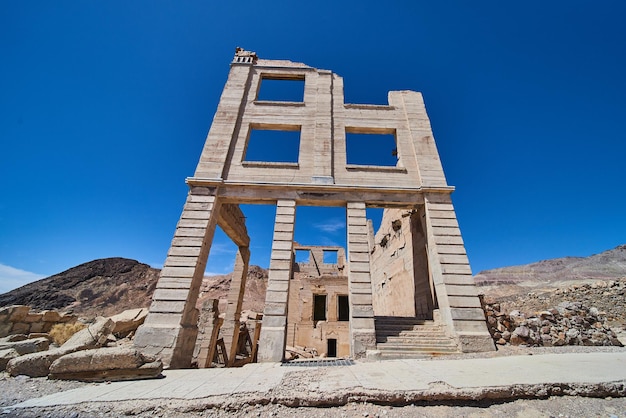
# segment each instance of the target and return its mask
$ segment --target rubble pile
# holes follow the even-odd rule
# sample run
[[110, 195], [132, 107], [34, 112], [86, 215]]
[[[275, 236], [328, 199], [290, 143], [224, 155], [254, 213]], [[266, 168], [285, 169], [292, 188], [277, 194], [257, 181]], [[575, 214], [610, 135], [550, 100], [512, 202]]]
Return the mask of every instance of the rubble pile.
[[622, 346], [615, 333], [607, 324], [606, 314], [593, 307], [587, 307], [581, 302], [562, 301], [556, 307], [529, 314], [514, 310], [508, 313], [502, 312], [500, 303], [482, 300], [490, 333], [497, 345], [555, 346], [574, 345], [597, 346]]
[[[147, 311], [144, 307], [125, 311], [110, 318], [98, 317], [84, 328], [75, 333], [65, 342], [59, 346], [52, 341], [52, 337], [46, 333], [14, 334], [0, 338], [0, 372], [5, 370], [11, 376], [47, 377], [57, 379], [68, 379], [89, 381], [118, 380], [158, 377], [163, 369], [162, 362], [155, 358], [143, 355], [133, 348], [130, 338], [146, 317]], [[7, 312], [8, 323], [15, 318], [19, 320], [30, 317], [37, 319], [44, 318], [59, 318], [48, 311], [42, 314], [28, 313], [30, 308], [26, 306], [12, 306], [1, 309], [0, 313]]]
[[592, 306], [604, 313], [608, 323], [612, 326], [626, 325], [626, 277], [613, 280], [601, 280], [585, 283], [578, 283], [564, 287], [541, 292], [536, 290], [522, 295], [498, 298], [503, 312], [518, 310], [527, 312], [544, 310], [548, 307], [556, 306], [563, 302], [575, 300], [586, 306]]

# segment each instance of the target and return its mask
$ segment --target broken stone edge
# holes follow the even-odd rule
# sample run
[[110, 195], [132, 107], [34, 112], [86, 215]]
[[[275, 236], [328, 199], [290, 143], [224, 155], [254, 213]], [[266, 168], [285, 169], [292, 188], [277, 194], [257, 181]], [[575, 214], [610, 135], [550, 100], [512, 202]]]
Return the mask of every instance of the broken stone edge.
[[[287, 407], [339, 407], [351, 403], [364, 402], [386, 406], [429, 405], [486, 405], [499, 402], [523, 399], [546, 399], [553, 396], [573, 396], [595, 398], [618, 397], [626, 397], [626, 380], [595, 383], [558, 383], [522, 384], [488, 387], [456, 389], [443, 382], [432, 382], [429, 389], [418, 391], [384, 391], [372, 389], [358, 388], [328, 392], [309, 391], [305, 393], [294, 389], [294, 393], [274, 394], [270, 391], [263, 393], [243, 393], [192, 399], [168, 398], [82, 403], [80, 404], [115, 404], [113, 413], [131, 411], [136, 414], [153, 410], [156, 405], [166, 407], [168, 411], [188, 412], [203, 411], [214, 408], [229, 411], [236, 411], [246, 406], [275, 404]], [[25, 408], [31, 411], [48, 411], [76, 406], [65, 405]], [[15, 409], [22, 409], [17, 405], [4, 408], [2, 412], [9, 413]], [[171, 399], [178, 399], [176, 406], [169, 406]]]

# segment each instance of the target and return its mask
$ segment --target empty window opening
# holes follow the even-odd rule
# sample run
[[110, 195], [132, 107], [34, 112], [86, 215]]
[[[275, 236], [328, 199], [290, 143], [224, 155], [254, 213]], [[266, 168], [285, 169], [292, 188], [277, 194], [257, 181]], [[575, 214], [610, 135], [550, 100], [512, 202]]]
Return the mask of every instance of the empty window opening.
[[338, 250], [323, 250], [323, 263], [328, 264], [337, 264], [338, 262]]
[[[250, 240], [250, 266], [258, 266], [264, 269], [269, 269], [274, 231], [274, 226], [276, 215], [276, 205], [260, 204], [240, 204], [239, 206], [244, 215], [246, 226]], [[216, 251], [219, 255], [220, 248], [216, 246], [215, 238], [211, 249], [211, 255]], [[235, 254], [237, 249], [236, 245], [230, 241], [233, 247], [233, 254]], [[261, 313], [263, 309], [261, 305], [260, 309]]]
[[300, 140], [300, 129], [296, 126], [286, 130], [255, 128], [253, 127], [250, 131], [244, 160], [251, 162], [298, 163]]
[[383, 208], [374, 208], [366, 207], [366, 216], [367, 220], [372, 222], [372, 227], [374, 234], [379, 230], [381, 223], [384, 210]]
[[296, 213], [296, 223], [294, 240], [303, 245], [313, 245], [346, 247], [346, 207], [301, 206], [297, 206]]
[[352, 165], [361, 165], [380, 166], [395, 167], [398, 163], [398, 154], [396, 144], [395, 133], [364, 133], [346, 132], [346, 142], [347, 164]]
[[337, 340], [335, 339], [329, 339], [331, 338], [327, 339], [327, 357], [337, 357]]
[[262, 76], [259, 91], [257, 96], [257, 100], [262, 101], [298, 102], [304, 102], [304, 91], [305, 81], [303, 76], [299, 78], [287, 78]]
[[314, 304], [313, 321], [326, 321], [326, 294], [314, 294]]
[[223, 231], [220, 226], [216, 226], [210, 251], [204, 274], [204, 276], [211, 276], [227, 274], [233, 271], [236, 255], [238, 250], [237, 246]]
[[300, 263], [309, 263], [310, 261], [310, 250], [306, 249], [296, 249], [295, 252], [295, 262]]
[[339, 295], [337, 296], [338, 306], [338, 321], [349, 321], [349, 307], [348, 296], [346, 295]]

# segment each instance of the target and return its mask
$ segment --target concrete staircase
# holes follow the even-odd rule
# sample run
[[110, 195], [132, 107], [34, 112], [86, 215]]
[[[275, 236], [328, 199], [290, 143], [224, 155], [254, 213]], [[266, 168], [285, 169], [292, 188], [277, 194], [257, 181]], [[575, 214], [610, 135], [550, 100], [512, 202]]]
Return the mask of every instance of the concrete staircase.
[[455, 340], [446, 334], [445, 327], [436, 324], [432, 321], [424, 320], [408, 317], [376, 316], [375, 321], [377, 348], [380, 352], [383, 359], [420, 358], [426, 358], [432, 356], [459, 353], [460, 351]]

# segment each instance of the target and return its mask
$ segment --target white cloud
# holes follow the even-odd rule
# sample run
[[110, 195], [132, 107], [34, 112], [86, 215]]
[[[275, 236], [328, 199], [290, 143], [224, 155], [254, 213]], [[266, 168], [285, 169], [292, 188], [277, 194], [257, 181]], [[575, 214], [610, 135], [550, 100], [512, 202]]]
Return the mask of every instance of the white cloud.
[[9, 291], [45, 277], [46, 276], [15, 268], [7, 265], [5, 265], [0, 263], [0, 294], [5, 293]]
[[332, 218], [322, 223], [315, 223], [314, 227], [324, 232], [329, 233], [334, 233], [345, 229], [346, 223], [345, 225], [345, 220], [336, 218]]

